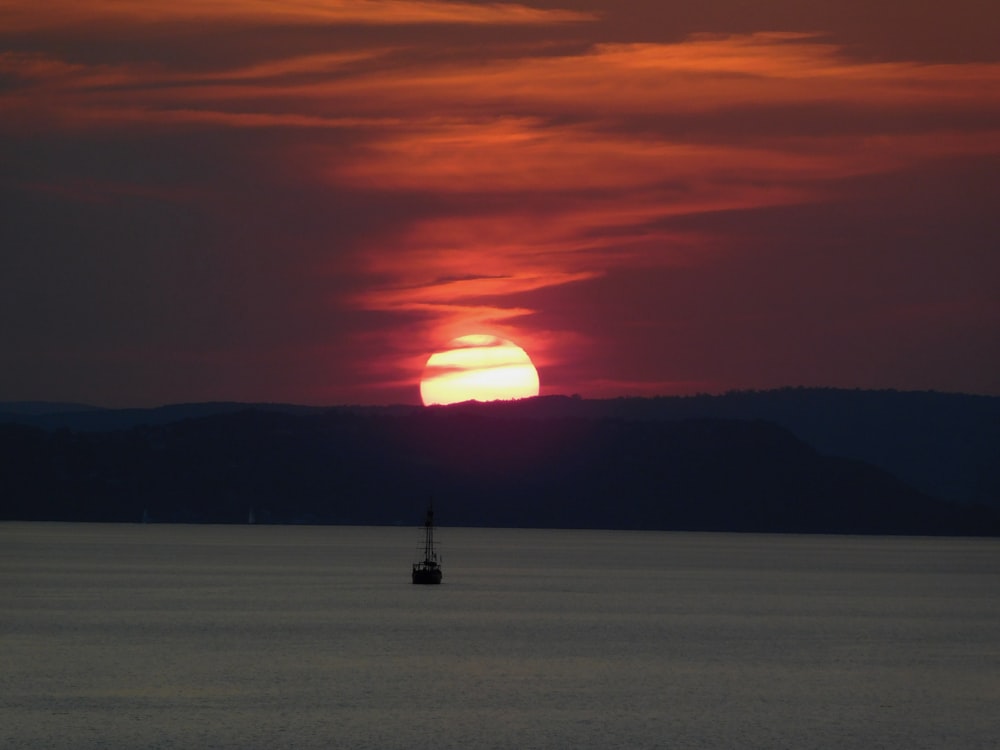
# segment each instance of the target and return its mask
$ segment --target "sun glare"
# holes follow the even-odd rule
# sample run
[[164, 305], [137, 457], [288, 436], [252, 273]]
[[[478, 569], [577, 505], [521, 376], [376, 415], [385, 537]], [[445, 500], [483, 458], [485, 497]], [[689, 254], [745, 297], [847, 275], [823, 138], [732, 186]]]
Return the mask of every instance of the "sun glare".
[[526, 352], [511, 341], [491, 335], [467, 335], [452, 340], [446, 349], [435, 353], [428, 359], [420, 384], [421, 397], [424, 405], [449, 404], [472, 400], [485, 401], [517, 399], [539, 395], [539, 379], [537, 371]]

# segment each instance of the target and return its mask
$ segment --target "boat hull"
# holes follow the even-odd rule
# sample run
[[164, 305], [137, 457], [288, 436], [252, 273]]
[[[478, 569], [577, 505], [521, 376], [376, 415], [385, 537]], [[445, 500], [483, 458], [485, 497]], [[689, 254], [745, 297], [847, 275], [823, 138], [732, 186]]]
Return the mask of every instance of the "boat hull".
[[414, 567], [412, 574], [412, 584], [422, 584], [427, 585], [440, 584], [442, 580], [442, 571], [439, 569], [422, 568]]

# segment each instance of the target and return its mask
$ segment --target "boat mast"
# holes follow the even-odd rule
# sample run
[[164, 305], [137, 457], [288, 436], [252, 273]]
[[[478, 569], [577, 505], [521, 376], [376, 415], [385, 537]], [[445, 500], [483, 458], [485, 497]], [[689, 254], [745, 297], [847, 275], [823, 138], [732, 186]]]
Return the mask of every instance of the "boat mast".
[[425, 529], [424, 558], [425, 562], [432, 562], [436, 560], [434, 549], [433, 534], [433, 505], [429, 504], [425, 520]]

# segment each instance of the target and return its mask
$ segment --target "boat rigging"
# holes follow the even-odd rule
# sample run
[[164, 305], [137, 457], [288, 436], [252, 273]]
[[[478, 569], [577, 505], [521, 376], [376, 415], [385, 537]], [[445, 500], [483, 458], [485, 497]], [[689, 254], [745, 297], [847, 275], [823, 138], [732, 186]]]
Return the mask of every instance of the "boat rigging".
[[435, 549], [433, 533], [434, 527], [434, 518], [433, 505], [429, 504], [426, 513], [424, 525], [423, 559], [413, 564], [412, 569], [412, 584], [440, 584], [442, 579], [442, 571], [440, 565], [440, 559]]

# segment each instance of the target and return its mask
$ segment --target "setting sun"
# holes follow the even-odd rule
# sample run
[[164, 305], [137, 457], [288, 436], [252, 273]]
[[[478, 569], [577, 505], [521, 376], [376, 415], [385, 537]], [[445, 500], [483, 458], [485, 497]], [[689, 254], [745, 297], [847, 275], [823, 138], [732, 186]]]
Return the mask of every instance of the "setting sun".
[[424, 405], [447, 404], [472, 400], [485, 401], [517, 399], [539, 395], [539, 379], [537, 371], [527, 353], [511, 341], [491, 335], [467, 335], [452, 340], [446, 349], [435, 353], [428, 359], [420, 384], [421, 397]]

